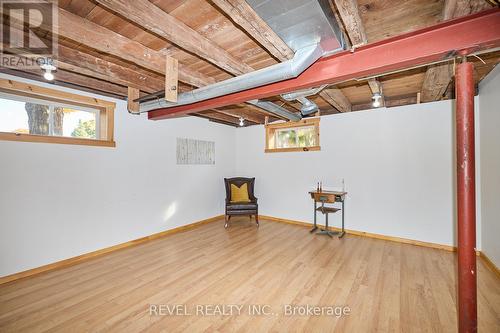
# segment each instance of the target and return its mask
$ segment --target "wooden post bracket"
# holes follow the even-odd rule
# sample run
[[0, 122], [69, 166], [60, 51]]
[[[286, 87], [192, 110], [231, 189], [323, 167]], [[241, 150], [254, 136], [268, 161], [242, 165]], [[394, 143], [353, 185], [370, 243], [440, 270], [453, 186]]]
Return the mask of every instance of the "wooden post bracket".
[[174, 58], [167, 55], [166, 58], [165, 82], [165, 100], [171, 102], [177, 102], [178, 86], [178, 60]]
[[135, 114], [139, 114], [140, 110], [138, 102], [134, 102], [134, 100], [140, 97], [140, 93], [139, 89], [131, 87], [128, 87], [127, 104], [127, 108], [129, 113]]

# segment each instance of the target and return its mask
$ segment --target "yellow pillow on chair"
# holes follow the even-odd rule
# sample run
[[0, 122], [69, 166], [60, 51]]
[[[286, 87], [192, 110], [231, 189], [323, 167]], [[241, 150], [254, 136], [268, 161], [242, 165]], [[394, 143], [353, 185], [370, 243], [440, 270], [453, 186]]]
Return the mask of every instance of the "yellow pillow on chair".
[[240, 188], [233, 184], [230, 185], [231, 193], [231, 202], [250, 202], [250, 200], [248, 194], [248, 188], [247, 183], [243, 183]]

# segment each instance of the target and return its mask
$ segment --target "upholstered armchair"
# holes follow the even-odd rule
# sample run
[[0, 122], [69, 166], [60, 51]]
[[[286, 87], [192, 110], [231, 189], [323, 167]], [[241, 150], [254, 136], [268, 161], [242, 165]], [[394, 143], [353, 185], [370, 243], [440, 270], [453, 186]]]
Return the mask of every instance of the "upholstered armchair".
[[255, 178], [234, 177], [236, 178], [224, 178], [226, 192], [225, 213], [225, 223], [224, 227], [227, 228], [231, 216], [236, 215], [249, 215], [251, 220], [252, 215], [254, 215], [257, 226], [259, 226], [258, 215], [258, 208], [257, 199], [254, 195], [254, 188]]

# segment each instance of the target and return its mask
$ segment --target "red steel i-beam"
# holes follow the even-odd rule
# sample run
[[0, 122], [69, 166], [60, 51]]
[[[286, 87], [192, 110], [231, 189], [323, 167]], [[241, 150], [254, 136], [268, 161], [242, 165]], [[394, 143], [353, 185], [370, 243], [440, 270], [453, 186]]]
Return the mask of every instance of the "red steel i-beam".
[[267, 85], [190, 104], [154, 110], [148, 113], [148, 118], [154, 120], [164, 119], [214, 108], [241, 103], [251, 100], [274, 96], [284, 93], [305, 88], [317, 87], [323, 84], [334, 84], [349, 80], [377, 75], [443, 60], [459, 55], [500, 47], [500, 9], [496, 8], [491, 10], [441, 23], [434, 26], [366, 45], [358, 48], [353, 52], [345, 51], [320, 59], [312, 65], [296, 78]]
[[458, 65], [456, 69], [456, 124], [457, 164], [457, 189], [458, 243], [458, 311], [459, 333], [477, 332], [477, 291], [476, 287], [477, 281], [476, 256], [476, 240], [475, 173], [474, 108], [474, 96], [475, 90], [473, 74], [473, 63], [465, 62]]

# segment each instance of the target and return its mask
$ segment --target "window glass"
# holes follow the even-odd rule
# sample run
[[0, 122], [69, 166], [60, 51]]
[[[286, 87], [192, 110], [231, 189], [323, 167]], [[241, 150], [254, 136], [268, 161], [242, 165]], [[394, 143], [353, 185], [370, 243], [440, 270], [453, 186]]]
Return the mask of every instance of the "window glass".
[[27, 99], [23, 101], [22, 97], [14, 98], [7, 98], [2, 96], [0, 99], [0, 132], [6, 132], [50, 136], [59, 136], [85, 138], [97, 139], [98, 127], [98, 110], [84, 109], [57, 104], [50, 104], [50, 102], [41, 102], [37, 100]]
[[314, 126], [305, 126], [307, 127], [290, 128], [284, 129], [280, 129], [276, 130], [275, 135], [275, 148], [283, 148], [306, 147], [310, 147], [316, 145], [315, 140], [315, 130]]

